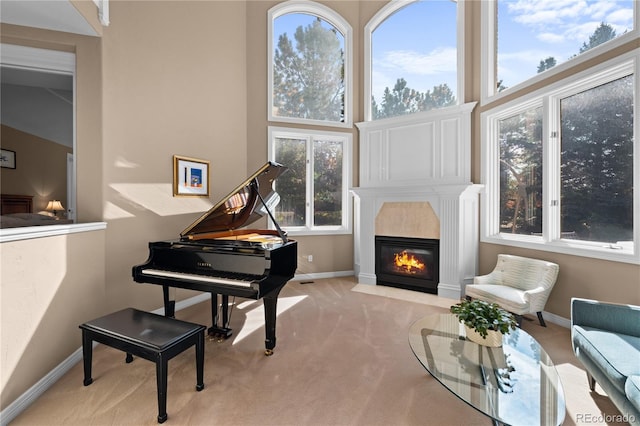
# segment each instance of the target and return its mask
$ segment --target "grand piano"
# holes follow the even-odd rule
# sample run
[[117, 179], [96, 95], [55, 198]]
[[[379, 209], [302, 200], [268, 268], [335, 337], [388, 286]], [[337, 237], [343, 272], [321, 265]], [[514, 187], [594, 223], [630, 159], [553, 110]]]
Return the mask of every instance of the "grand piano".
[[[211, 305], [212, 327], [208, 329], [209, 334], [227, 338], [232, 334], [229, 324], [228, 297], [233, 296], [252, 299], [263, 299], [265, 319], [265, 355], [271, 355], [276, 344], [276, 308], [278, 295], [287, 282], [294, 276], [297, 266], [297, 242], [288, 239], [270, 211], [279, 201], [279, 196], [273, 189], [273, 181], [288, 168], [273, 162], [268, 162], [183, 231], [178, 240], [149, 242], [149, 256], [146, 263], [132, 267], [132, 274], [135, 282], [161, 285], [163, 289], [165, 316], [175, 317], [175, 300], [170, 300], [169, 287], [197, 290], [211, 293]], [[270, 217], [276, 229], [241, 229], [266, 215]], [[218, 296], [222, 301], [218, 310]]]

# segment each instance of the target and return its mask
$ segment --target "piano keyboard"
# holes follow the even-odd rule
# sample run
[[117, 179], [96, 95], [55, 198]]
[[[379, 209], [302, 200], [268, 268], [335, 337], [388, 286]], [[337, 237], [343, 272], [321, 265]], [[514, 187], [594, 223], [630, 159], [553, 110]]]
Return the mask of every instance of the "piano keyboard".
[[183, 279], [206, 282], [250, 288], [252, 285], [253, 281], [248, 281], [203, 275], [186, 273], [154, 269], [142, 269], [141, 273], [145, 275], [161, 276], [163, 277]]

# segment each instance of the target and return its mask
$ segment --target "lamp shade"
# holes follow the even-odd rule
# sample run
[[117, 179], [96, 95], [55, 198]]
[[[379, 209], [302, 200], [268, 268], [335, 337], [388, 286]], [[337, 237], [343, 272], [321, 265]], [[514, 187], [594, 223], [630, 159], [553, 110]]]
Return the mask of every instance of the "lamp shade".
[[52, 211], [57, 212], [55, 211], [60, 211], [64, 210], [64, 208], [59, 200], [53, 200], [49, 201], [46, 207], [47, 212], [48, 211]]

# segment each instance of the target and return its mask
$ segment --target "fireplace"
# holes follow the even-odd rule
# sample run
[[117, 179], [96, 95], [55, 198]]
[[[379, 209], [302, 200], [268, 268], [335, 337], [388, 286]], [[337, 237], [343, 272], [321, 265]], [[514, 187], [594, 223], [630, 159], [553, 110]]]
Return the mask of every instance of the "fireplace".
[[376, 284], [389, 286], [430, 293], [437, 294], [439, 278], [439, 240], [433, 239], [380, 236], [375, 236], [375, 264]]
[[[477, 272], [480, 222], [479, 195], [483, 187], [471, 182], [471, 120], [475, 102], [408, 115], [389, 120], [378, 120], [356, 123], [359, 129], [359, 187], [351, 188], [354, 198], [354, 271], [360, 284], [378, 285], [376, 264], [375, 235], [438, 239], [438, 268], [436, 281], [438, 296], [458, 300], [464, 293], [464, 286], [472, 281]], [[409, 277], [394, 277], [393, 280], [379, 280], [393, 283], [411, 281]], [[391, 207], [393, 213], [381, 218], [384, 209]]]

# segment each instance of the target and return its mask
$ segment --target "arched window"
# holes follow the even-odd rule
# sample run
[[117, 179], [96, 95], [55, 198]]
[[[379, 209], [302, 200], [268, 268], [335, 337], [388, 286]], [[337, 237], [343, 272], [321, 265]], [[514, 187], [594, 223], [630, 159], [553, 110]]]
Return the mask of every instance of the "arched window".
[[458, 26], [457, 22], [463, 22], [463, 2], [426, 0], [412, 2], [393, 0], [377, 13], [365, 27], [365, 120], [374, 120], [456, 105], [462, 100], [462, 55], [463, 25]]
[[280, 4], [269, 10], [268, 19], [269, 32], [268, 41], [269, 86], [268, 107], [268, 117], [269, 121], [292, 122], [302, 122], [315, 124], [350, 127], [352, 122], [351, 111], [351, 84], [352, 29], [345, 20], [328, 7], [309, 1], [289, 1]]

